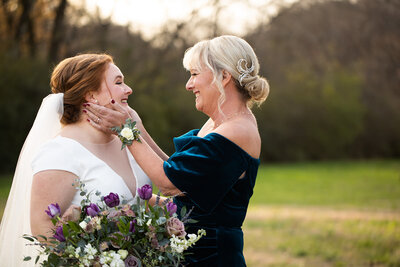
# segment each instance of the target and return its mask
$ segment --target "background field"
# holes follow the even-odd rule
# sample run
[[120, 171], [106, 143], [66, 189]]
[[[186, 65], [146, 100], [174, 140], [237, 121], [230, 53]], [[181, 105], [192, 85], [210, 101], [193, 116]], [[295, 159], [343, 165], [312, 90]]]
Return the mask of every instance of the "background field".
[[[264, 164], [260, 169], [254, 194], [244, 226], [245, 238], [245, 256], [250, 267], [303, 266], [319, 267], [332, 266], [400, 266], [400, 160], [387, 161], [361, 161], [285, 164]], [[2, 214], [11, 181], [8, 177], [7, 179], [0, 179], [0, 214]]]

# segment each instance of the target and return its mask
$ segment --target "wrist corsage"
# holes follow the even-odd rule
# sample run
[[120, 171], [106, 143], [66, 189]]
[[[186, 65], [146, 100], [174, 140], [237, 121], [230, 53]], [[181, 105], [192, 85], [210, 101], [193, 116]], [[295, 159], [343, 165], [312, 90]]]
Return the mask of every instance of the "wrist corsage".
[[117, 127], [112, 127], [111, 130], [117, 133], [120, 140], [121, 140], [122, 144], [121, 150], [125, 148], [126, 145], [132, 145], [132, 142], [136, 140], [136, 141], [141, 142], [139, 137], [140, 133], [136, 126], [136, 121], [132, 121], [129, 117], [124, 124], [120, 126], [122, 127], [115, 126]]

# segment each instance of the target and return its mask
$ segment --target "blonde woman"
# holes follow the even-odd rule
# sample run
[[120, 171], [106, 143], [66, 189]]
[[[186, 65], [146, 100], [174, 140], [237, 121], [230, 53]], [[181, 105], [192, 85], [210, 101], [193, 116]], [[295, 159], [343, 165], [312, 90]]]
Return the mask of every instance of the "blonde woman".
[[[222, 36], [209, 40], [201, 41], [186, 51], [183, 61], [184, 66], [191, 74], [185, 88], [194, 94], [196, 109], [209, 117], [208, 121], [199, 129], [194, 130], [174, 139], [176, 151], [171, 157], [163, 158], [146, 142], [146, 138], [140, 142], [133, 142], [129, 149], [138, 163], [155, 185], [159, 187], [165, 195], [184, 194], [174, 198], [179, 210], [183, 207], [194, 208], [191, 217], [199, 222], [189, 226], [189, 232], [195, 232], [201, 228], [206, 230], [207, 236], [199, 241], [195, 247], [190, 250], [193, 254], [186, 258], [188, 266], [246, 266], [243, 254], [243, 233], [241, 228], [255, 183], [260, 160], [261, 141], [256, 120], [250, 108], [254, 103], [261, 104], [267, 97], [269, 90], [268, 82], [258, 75], [259, 69], [258, 59], [250, 45], [243, 39], [233, 36]], [[127, 118], [119, 112], [95, 105], [90, 105], [88, 115], [93, 126], [107, 132], [111, 125], [119, 125]], [[137, 114], [133, 114], [144, 137], [148, 136]]]

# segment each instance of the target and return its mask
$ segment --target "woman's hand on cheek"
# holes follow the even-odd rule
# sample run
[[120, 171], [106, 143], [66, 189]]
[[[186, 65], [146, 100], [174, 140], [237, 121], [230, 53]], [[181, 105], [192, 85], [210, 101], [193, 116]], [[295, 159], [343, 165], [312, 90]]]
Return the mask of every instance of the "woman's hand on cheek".
[[87, 116], [89, 121], [92, 126], [102, 131], [107, 133], [111, 133], [115, 134], [115, 132], [111, 131], [111, 127], [120, 126], [125, 123], [126, 119], [132, 118], [130, 114], [127, 109], [123, 107], [114, 101], [114, 103], [111, 102], [112, 109], [106, 107], [91, 103], [84, 103], [84, 112]]

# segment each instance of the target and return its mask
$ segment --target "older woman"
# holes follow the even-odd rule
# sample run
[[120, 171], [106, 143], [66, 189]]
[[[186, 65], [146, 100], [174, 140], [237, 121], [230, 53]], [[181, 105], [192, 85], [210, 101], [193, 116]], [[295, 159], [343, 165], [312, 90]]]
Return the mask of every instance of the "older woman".
[[[248, 204], [253, 192], [260, 160], [261, 141], [256, 120], [250, 109], [253, 103], [261, 104], [267, 97], [269, 90], [268, 82], [258, 75], [259, 65], [256, 55], [250, 45], [242, 39], [234, 36], [221, 36], [211, 40], [201, 41], [186, 51], [183, 61], [184, 67], [190, 71], [191, 76], [186, 85], [186, 89], [194, 94], [196, 109], [207, 115], [209, 119], [200, 129], [192, 130], [174, 140], [176, 151], [171, 157], [160, 157], [159, 149], [150, 138], [136, 113], [133, 119], [137, 121], [142, 134], [141, 142], [133, 142], [129, 149], [140, 166], [165, 195], [173, 195], [184, 192], [173, 201], [180, 207], [194, 208], [191, 217], [199, 222], [189, 226], [189, 232], [202, 228], [206, 230], [207, 236], [199, 241], [197, 245], [191, 250], [193, 254], [186, 258], [188, 266], [246, 266], [243, 254], [243, 233], [241, 227], [246, 215]], [[109, 127], [123, 122], [129, 113], [117, 108], [120, 112], [90, 104], [88, 113], [92, 126], [109, 132]]]

